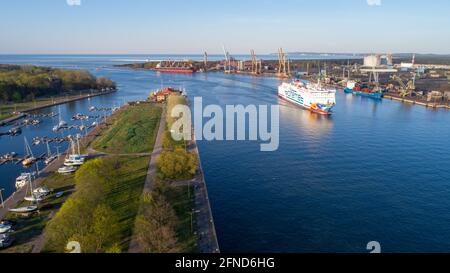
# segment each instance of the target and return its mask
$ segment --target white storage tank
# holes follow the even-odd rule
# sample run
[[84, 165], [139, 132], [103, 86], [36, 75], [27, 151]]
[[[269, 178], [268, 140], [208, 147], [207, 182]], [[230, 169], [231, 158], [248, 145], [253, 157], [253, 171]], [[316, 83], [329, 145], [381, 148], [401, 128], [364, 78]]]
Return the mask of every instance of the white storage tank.
[[364, 58], [364, 66], [367, 67], [375, 67], [380, 66], [381, 62], [381, 59], [379, 55], [370, 55], [365, 57]]

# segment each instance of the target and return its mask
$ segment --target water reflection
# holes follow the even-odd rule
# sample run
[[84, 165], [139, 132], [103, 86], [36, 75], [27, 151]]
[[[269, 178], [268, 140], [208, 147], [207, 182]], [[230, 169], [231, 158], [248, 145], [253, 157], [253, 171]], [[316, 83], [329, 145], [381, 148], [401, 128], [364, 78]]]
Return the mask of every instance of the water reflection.
[[278, 103], [280, 107], [280, 120], [288, 126], [296, 128], [298, 133], [308, 138], [312, 138], [316, 140], [321, 138], [329, 133], [333, 128], [334, 124], [332, 116], [326, 116], [317, 114], [285, 101], [278, 97]]

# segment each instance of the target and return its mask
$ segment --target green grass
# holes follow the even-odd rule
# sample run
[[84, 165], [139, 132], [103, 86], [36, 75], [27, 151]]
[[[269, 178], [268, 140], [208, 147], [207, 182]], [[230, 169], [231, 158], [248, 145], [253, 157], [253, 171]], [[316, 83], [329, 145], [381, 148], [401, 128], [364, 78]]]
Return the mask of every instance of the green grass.
[[105, 201], [117, 214], [120, 220], [120, 232], [122, 237], [121, 244], [122, 249], [126, 250], [128, 249], [132, 233], [135, 223], [135, 219], [139, 209], [140, 204], [140, 200], [145, 182], [149, 161], [149, 157], [138, 157], [134, 158], [124, 157], [118, 159], [120, 163], [120, 167], [117, 171], [114, 178], [108, 183], [107, 194]]
[[107, 153], [114, 154], [145, 153], [149, 153], [152, 151], [155, 141], [161, 116], [162, 109], [158, 106], [151, 104], [142, 104], [144, 105], [131, 106], [123, 110], [114, 118], [113, 123], [108, 129], [100, 134], [92, 144], [92, 146], [95, 150]]
[[174, 209], [178, 219], [179, 220], [176, 226], [176, 230], [178, 239], [182, 247], [182, 253], [191, 253], [196, 252], [197, 246], [197, 237], [196, 233], [197, 227], [196, 225], [195, 212], [192, 216], [192, 231], [191, 228], [191, 214], [195, 207], [194, 190], [192, 186], [182, 186], [178, 187], [169, 187], [165, 190], [164, 194], [167, 201], [171, 204]]
[[[15, 231], [14, 234], [15, 240], [14, 244], [10, 248], [0, 251], [0, 253], [30, 253], [33, 248], [33, 240], [37, 239], [39, 235], [41, 235], [49, 219], [50, 215], [58, 210], [69, 196], [74, 186], [74, 175], [66, 176], [54, 174], [43, 180], [43, 185], [45, 185], [51, 189], [54, 189], [54, 194], [40, 204], [44, 207], [39, 214], [34, 214], [29, 217], [23, 217], [16, 214], [10, 213], [4, 218], [7, 220], [12, 220], [17, 222], [17, 226], [14, 227]], [[58, 199], [53, 195], [62, 191], [69, 192]], [[28, 206], [28, 202], [23, 201], [17, 207]]]

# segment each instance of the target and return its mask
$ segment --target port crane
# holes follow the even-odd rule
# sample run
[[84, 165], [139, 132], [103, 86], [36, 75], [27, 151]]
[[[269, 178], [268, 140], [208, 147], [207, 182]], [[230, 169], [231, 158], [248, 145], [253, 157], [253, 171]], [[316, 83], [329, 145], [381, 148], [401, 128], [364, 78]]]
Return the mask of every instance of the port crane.
[[205, 50], [204, 55], [204, 67], [206, 73], [208, 70], [208, 54]]
[[228, 74], [232, 73], [231, 72], [231, 57], [229, 53], [225, 48], [225, 46], [223, 46], [223, 50], [225, 57], [224, 72]]
[[399, 76], [395, 75], [392, 76], [391, 79], [398, 82], [400, 86], [399, 92], [402, 97], [412, 96], [414, 94], [418, 94], [414, 91], [416, 91], [415, 81], [416, 75], [414, 74], [412, 79], [405, 84], [401, 78]]
[[262, 66], [262, 62], [261, 60], [257, 60], [257, 58], [254, 50], [251, 50], [252, 64], [252, 74], [256, 75], [261, 74]]
[[279, 60], [278, 71], [278, 76], [282, 78], [286, 78], [290, 77], [291, 73], [290, 68], [290, 60], [287, 59], [287, 57], [282, 48], [279, 48], [278, 53]]

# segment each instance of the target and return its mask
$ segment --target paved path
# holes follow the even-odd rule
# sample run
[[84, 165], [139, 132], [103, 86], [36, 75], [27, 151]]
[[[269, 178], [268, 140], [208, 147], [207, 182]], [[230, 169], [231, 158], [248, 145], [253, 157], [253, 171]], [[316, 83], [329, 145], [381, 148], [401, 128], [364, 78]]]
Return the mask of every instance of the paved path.
[[[150, 193], [152, 189], [153, 178], [156, 174], [157, 169], [156, 166], [156, 160], [163, 150], [162, 143], [162, 139], [166, 128], [165, 109], [164, 107], [161, 116], [160, 123], [156, 139], [150, 161], [144, 186], [143, 194]], [[133, 235], [130, 244], [128, 252], [131, 253], [142, 253], [143, 251], [138, 242], [136, 236]]]

